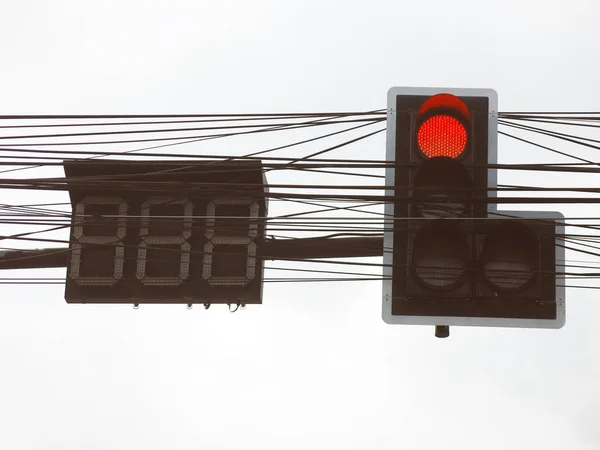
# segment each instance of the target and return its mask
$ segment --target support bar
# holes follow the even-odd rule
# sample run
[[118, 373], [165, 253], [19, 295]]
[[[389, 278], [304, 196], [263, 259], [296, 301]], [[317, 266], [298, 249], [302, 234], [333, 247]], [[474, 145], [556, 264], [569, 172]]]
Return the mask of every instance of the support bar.
[[[357, 257], [383, 256], [383, 237], [354, 237], [352, 238], [311, 238], [289, 239], [266, 239], [258, 248], [258, 257], [268, 260], [286, 260], [332, 258]], [[42, 249], [11, 251], [0, 251], [0, 269], [16, 269], [66, 267], [68, 263], [69, 248], [48, 248]]]

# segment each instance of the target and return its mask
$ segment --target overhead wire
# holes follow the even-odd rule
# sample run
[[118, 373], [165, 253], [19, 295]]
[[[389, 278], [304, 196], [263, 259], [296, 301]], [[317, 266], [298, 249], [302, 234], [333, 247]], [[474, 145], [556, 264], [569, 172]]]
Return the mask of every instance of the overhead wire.
[[[255, 134], [253, 133], [262, 132], [295, 129], [316, 126], [337, 125], [347, 123], [382, 121], [385, 119], [371, 119], [359, 118], [357, 119], [352, 119], [325, 121], [320, 122], [314, 121], [285, 124], [252, 125], [246, 126], [210, 127], [194, 130], [196, 131], [219, 130], [246, 128], [259, 128], [258, 130], [242, 131], [231, 133], [226, 133], [227, 137], [234, 135]], [[104, 141], [81, 141], [59, 142], [44, 142], [6, 143], [2, 142], [2, 147], [45, 146], [68, 146], [129, 144], [135, 143], [180, 140], [183, 138], [178, 136], [176, 137], [162, 137], [138, 139], [128, 139]], [[222, 134], [205, 135], [185, 136], [185, 139], [222, 137]], [[72, 133], [54, 137], [73, 137], [85, 135], [82, 133]], [[119, 134], [129, 133], [133, 133], [133, 131], [124, 131]], [[177, 130], [163, 130], [163, 132], [173, 132]], [[29, 139], [42, 138], [41, 134], [39, 137], [29, 137]], [[119, 133], [105, 132], [111, 135]], [[25, 139], [28, 137], [22, 136], [18, 139]], [[278, 128], [269, 130], [264, 128]], [[93, 135], [98, 135], [104, 132], [100, 132]], [[9, 137], [16, 140], [18, 137]], [[52, 137], [50, 135], [46, 135], [45, 137]], [[158, 131], [152, 131], [153, 134]]]
[[[373, 161], [365, 163], [363, 167], [359, 164], [355, 164], [350, 161], [341, 159], [335, 160], [324, 160], [319, 167], [313, 163], [318, 159], [313, 157], [334, 149], [321, 150], [315, 154], [314, 153], [302, 158], [289, 158], [271, 159], [271, 161], [286, 161], [279, 164], [279, 167], [272, 166], [271, 170], [289, 170], [291, 165], [295, 165], [303, 161], [310, 160], [311, 164], [305, 164], [304, 167], [295, 167], [291, 170], [301, 170], [314, 171], [320, 168], [333, 168], [331, 166], [336, 164], [340, 165], [352, 166], [354, 170], [362, 168], [382, 168], [390, 167], [390, 162], [382, 161]], [[282, 221], [284, 217], [276, 217], [277, 221], [273, 221], [267, 222], [276, 225], [291, 225], [293, 231], [300, 231], [304, 229], [320, 232], [329, 231], [353, 231], [357, 232], [382, 231], [384, 228], [362, 227], [356, 225], [362, 221], [356, 218], [354, 223], [344, 227], [343, 222], [337, 223], [332, 221], [329, 227], [319, 223], [319, 220], [315, 220], [310, 223], [297, 220], [293, 221]], [[312, 214], [317, 214], [336, 210], [331, 207], [323, 208], [327, 202], [331, 202], [338, 203], [352, 201], [358, 202], [362, 200], [371, 200], [364, 206], [378, 205], [399, 198], [393, 197], [377, 196], [361, 197], [359, 196], [351, 198], [344, 196], [344, 198], [328, 196], [323, 198], [312, 194], [308, 194], [312, 196], [307, 198], [313, 204], [317, 204], [324, 210]], [[572, 165], [568, 166], [562, 165], [528, 165], [512, 165], [513, 170], [549, 170], [561, 172], [574, 172], [578, 169], [591, 169], [599, 163], [575, 157], [571, 155], [555, 151], [555, 153], [570, 157], [576, 159], [585, 163], [585, 166], [576, 166]], [[329, 189], [334, 190], [338, 189], [347, 190], [366, 190], [381, 189], [381, 187], [375, 187], [367, 185], [355, 186], [330, 185], [326, 187], [322, 185], [317, 186], [307, 185], [282, 185], [278, 188], [289, 189]], [[535, 191], [540, 192], [553, 190], [558, 191], [562, 190], [567, 192], [567, 189], [553, 188], [541, 188], [534, 186], [524, 186], [516, 187], [506, 185], [499, 188], [507, 187], [507, 192], [516, 192]], [[294, 192], [279, 192], [270, 197], [271, 200], [292, 201], [302, 202], [303, 200], [289, 196]], [[36, 187], [35, 184], [37, 182], [40, 188], [48, 189], [52, 188], [52, 181], [37, 180], [32, 182], [31, 187]], [[574, 188], [569, 190], [576, 192], [596, 193], [597, 190], [586, 188]], [[204, 190], [201, 194], [207, 198], [215, 192], [209, 190]], [[359, 211], [350, 207], [343, 207], [342, 209], [355, 212]], [[530, 129], [520, 128], [521, 131], [536, 132], [536, 129]], [[303, 214], [311, 215], [311, 211], [298, 215], [294, 214], [298, 220]], [[572, 197], [568, 203], [576, 203], [578, 199]], [[145, 188], [151, 191], [154, 187], [151, 185], [146, 185]], [[347, 173], [346, 175], [360, 176], [360, 173], [351, 174]], [[109, 156], [108, 152], [103, 152], [104, 154], [97, 156]], [[28, 211], [22, 210], [23, 214], [29, 212], [34, 213], [34, 211]], [[598, 173], [595, 169], [588, 172], [591, 173]], [[583, 239], [594, 239], [594, 235]], [[237, 187], [238, 190], [245, 187], [242, 185]], [[44, 214], [41, 210], [38, 218]], [[317, 260], [321, 263], [330, 261]], [[151, 154], [145, 156], [155, 157], [155, 155]], [[162, 186], [167, 188], [167, 190], [172, 188], [169, 186]], [[56, 154], [64, 154], [64, 152], [57, 152]], [[365, 167], [370, 163], [372, 167]], [[576, 241], [573, 245], [580, 245]], [[380, 223], [385, 225], [385, 220]], [[551, 151], [555, 149], [545, 148]], [[342, 175], [340, 172], [334, 175]], [[361, 210], [360, 213], [367, 213]], [[511, 170], [508, 166], [506, 170]], [[252, 186], [260, 188], [262, 186]], [[235, 190], [230, 189], [230, 193]], [[382, 132], [383, 129], [376, 132]], [[273, 231], [278, 230], [275, 227]], [[381, 179], [381, 175], [377, 176]], [[502, 199], [500, 202], [506, 201]], [[199, 194], [199, 191], [194, 193]], [[582, 238], [575, 238], [575, 240]], [[584, 199], [582, 196], [580, 199]], [[273, 186], [268, 187], [273, 188]]]
[[[246, 132], [238, 132], [209, 136], [205, 136], [190, 138], [188, 137], [179, 139], [179, 142], [175, 142], [144, 147], [125, 151], [120, 154], [129, 154], [177, 145], [182, 145], [204, 141], [218, 138], [222, 138], [236, 136], [243, 134], [253, 134], [263, 132], [277, 131], [286, 128], [286, 125], [278, 124], [277, 125], [263, 129], [253, 130]], [[336, 115], [327, 115], [310, 123], [315, 124], [333, 118], [347, 117], [357, 114], [347, 113], [340, 113]], [[31, 168], [33, 167], [25, 167], [0, 171], [0, 173], [12, 172]], [[311, 141], [316, 139], [310, 139], [303, 142], [295, 143], [281, 147], [281, 148], [285, 148]], [[280, 149], [279, 148], [278, 148], [257, 152], [254, 154], [256, 155]], [[104, 155], [91, 156], [90, 159], [99, 158], [103, 157]], [[349, 129], [358, 128], [364, 125], [370, 125], [369, 121], [367, 124], [360, 125]], [[339, 133], [335, 132], [330, 134], [331, 136]], [[38, 164], [37, 167], [43, 166], [45, 164]], [[371, 115], [371, 113], [368, 112], [360, 114], [366, 114]], [[246, 155], [246, 158], [254, 155]]]

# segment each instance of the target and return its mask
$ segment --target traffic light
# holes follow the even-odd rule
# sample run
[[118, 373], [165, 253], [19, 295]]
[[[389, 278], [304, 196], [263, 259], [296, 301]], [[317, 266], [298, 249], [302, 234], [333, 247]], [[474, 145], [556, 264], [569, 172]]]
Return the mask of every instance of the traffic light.
[[267, 208], [264, 172], [260, 161], [117, 161], [76, 160], [64, 162], [64, 168], [72, 206], [72, 218], [65, 298], [68, 303], [204, 303], [250, 304], [262, 302], [263, 261], [256, 254], [264, 239]]
[[395, 164], [386, 171], [386, 195], [394, 199], [386, 204], [386, 228], [384, 240], [383, 320], [390, 324], [463, 325], [560, 328], [565, 321], [564, 288], [557, 284], [557, 265], [565, 251], [555, 246], [556, 234], [562, 231], [561, 214], [545, 212], [498, 211], [495, 203], [497, 182], [497, 94], [490, 89], [451, 89], [394, 87], [388, 92], [387, 159]]

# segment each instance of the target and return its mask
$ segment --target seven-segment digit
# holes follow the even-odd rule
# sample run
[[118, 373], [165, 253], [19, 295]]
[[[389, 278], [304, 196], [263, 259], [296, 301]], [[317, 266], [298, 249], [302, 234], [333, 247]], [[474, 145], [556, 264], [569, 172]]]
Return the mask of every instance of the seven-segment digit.
[[[113, 285], [123, 277], [124, 253], [124, 246], [122, 241], [126, 232], [126, 223], [127, 205], [121, 197], [102, 197], [84, 197], [75, 207], [74, 216], [73, 237], [76, 241], [72, 243], [71, 253], [70, 278], [80, 285], [95, 286], [108, 286]], [[84, 244], [90, 244], [100, 246], [114, 246], [114, 262], [112, 276], [85, 276], [81, 275], [82, 263], [82, 253]], [[116, 232], [111, 236], [84, 236], [84, 224], [86, 225], [85, 208], [92, 205], [114, 205], [118, 212], [116, 219]], [[89, 218], [87, 222], [94, 225], [96, 221], [100, 221], [108, 216], [96, 218]]]
[[[138, 247], [136, 276], [144, 285], [165, 286], [172, 286], [181, 284], [190, 274], [190, 254], [191, 246], [188, 240], [191, 235], [193, 204], [187, 199], [174, 200], [170, 198], [160, 197], [152, 197], [142, 204], [141, 213], [140, 235], [142, 238]], [[147, 276], [148, 255], [148, 251], [153, 249], [152, 245], [180, 245], [179, 272], [177, 276]], [[182, 221], [182, 227], [178, 236], [150, 236], [149, 233], [151, 219], [158, 221], [162, 219], [169, 220], [171, 226], [179, 217]], [[182, 205], [183, 213], [183, 217], [179, 216], [156, 217], [150, 215], [151, 207], [159, 205], [165, 206], [176, 205]]]
[[[207, 241], [204, 247], [203, 278], [212, 285], [234, 285], [243, 286], [256, 277], [256, 244], [254, 240], [258, 235], [257, 222], [259, 208], [257, 203], [250, 199], [231, 199], [221, 198], [209, 202], [207, 207], [205, 235]], [[216, 219], [223, 219], [222, 215], [217, 216], [216, 211], [219, 206], [227, 206], [246, 206], [249, 211], [249, 216], [233, 217], [233, 219], [249, 219], [249, 226], [241, 237], [238, 227], [233, 226], [233, 230], [223, 230], [223, 234], [217, 236], [215, 231]], [[214, 258], [226, 257], [226, 262], [221, 266], [233, 267], [231, 257], [240, 257], [236, 254], [224, 252], [214, 252], [214, 246], [225, 246], [244, 246], [245, 273], [232, 276], [215, 276]], [[224, 220], [231, 219], [225, 216]]]

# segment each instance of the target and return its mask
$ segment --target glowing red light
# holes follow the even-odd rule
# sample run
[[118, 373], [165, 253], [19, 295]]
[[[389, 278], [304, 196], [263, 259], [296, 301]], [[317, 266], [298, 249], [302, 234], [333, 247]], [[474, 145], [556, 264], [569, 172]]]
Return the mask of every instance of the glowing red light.
[[445, 114], [441, 114], [430, 117], [423, 122], [420, 126], [417, 133], [417, 142], [420, 149], [428, 158], [443, 156], [453, 158], [457, 158], [465, 151], [467, 143], [467, 131], [462, 123], [454, 117]]

